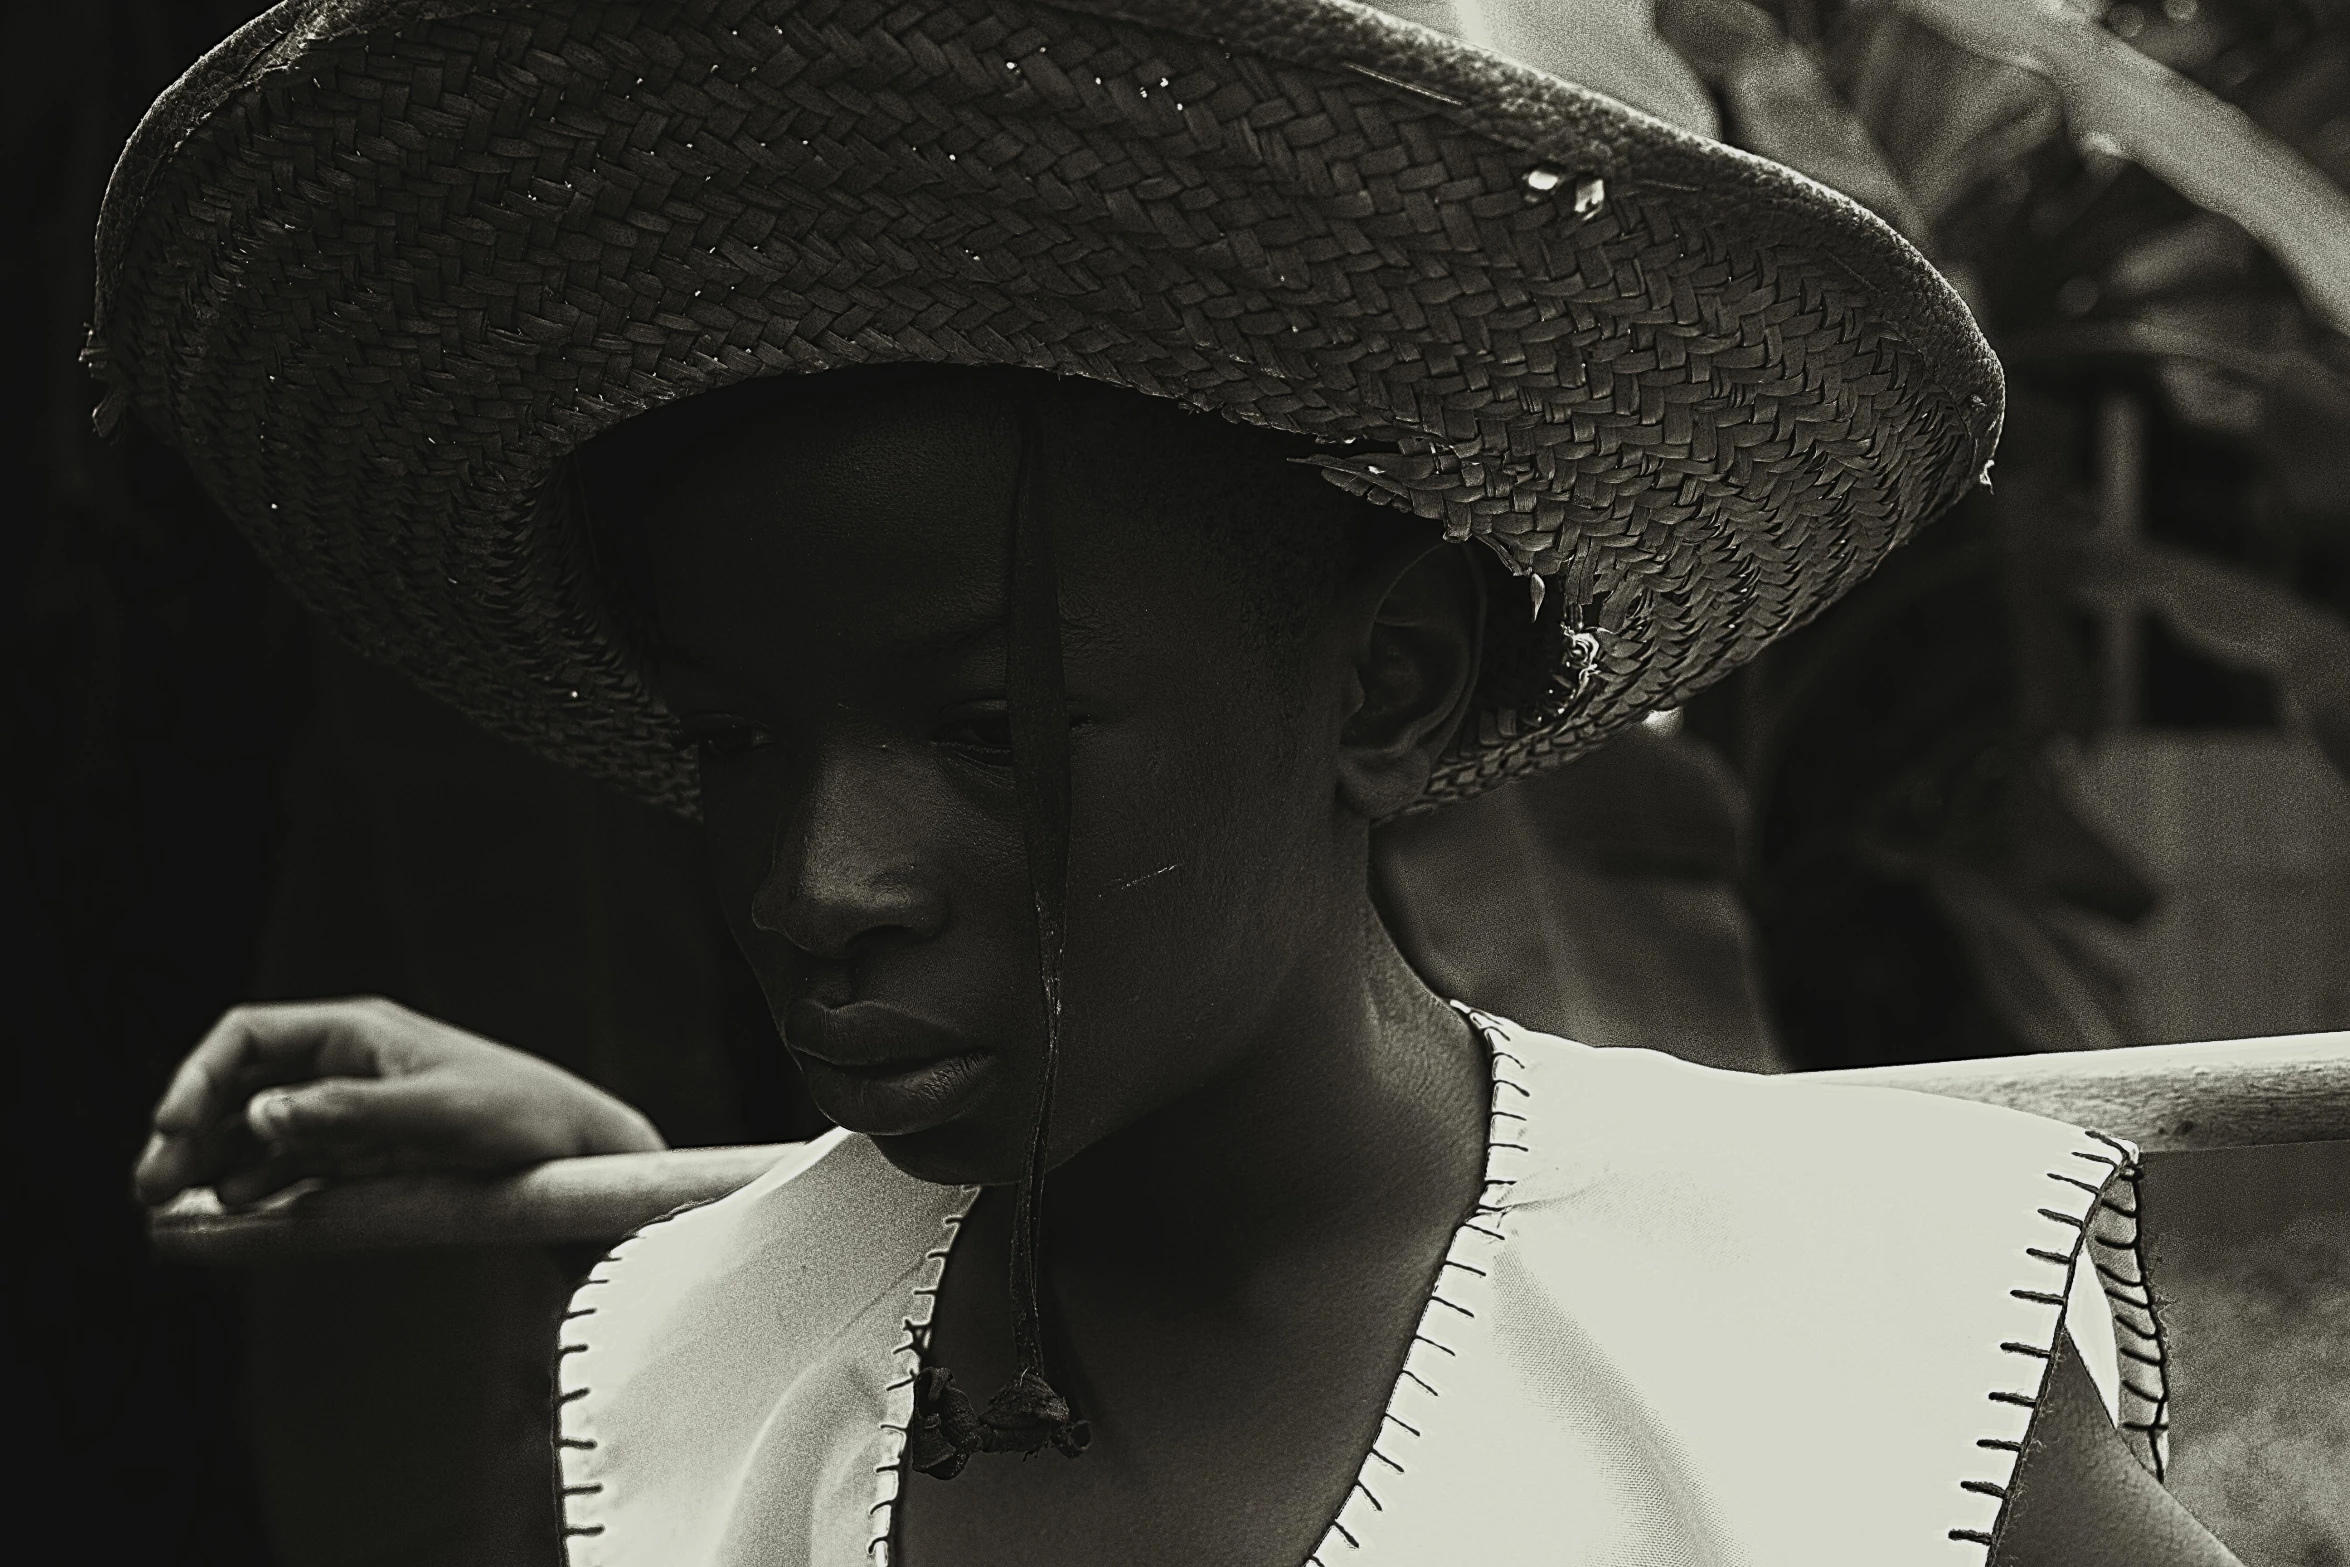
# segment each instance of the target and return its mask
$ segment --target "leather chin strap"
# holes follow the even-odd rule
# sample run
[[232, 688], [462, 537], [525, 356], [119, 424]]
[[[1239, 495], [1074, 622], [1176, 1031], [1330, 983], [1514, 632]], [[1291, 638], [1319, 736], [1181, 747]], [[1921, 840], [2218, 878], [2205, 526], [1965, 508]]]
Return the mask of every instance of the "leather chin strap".
[[1016, 396], [1020, 451], [1012, 522], [1006, 691], [1014, 777], [1036, 924], [1045, 1045], [1031, 1143], [1018, 1190], [1011, 1251], [1016, 1371], [980, 1411], [941, 1366], [926, 1367], [916, 1381], [914, 1418], [908, 1435], [907, 1464], [939, 1478], [952, 1478], [977, 1451], [1035, 1452], [1048, 1445], [1073, 1458], [1085, 1449], [1091, 1432], [1047, 1378], [1043, 1342], [1041, 1284], [1041, 1195], [1045, 1178], [1052, 1102], [1063, 1037], [1062, 980], [1071, 808], [1070, 752], [1057, 585], [1047, 501], [1043, 420], [1032, 393], [1024, 386]]

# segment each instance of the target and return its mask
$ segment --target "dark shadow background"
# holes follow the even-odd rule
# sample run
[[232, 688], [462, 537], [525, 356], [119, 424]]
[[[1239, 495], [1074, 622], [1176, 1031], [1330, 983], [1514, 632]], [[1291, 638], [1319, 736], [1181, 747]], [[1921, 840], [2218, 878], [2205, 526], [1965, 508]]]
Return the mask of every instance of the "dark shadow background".
[[95, 1561], [265, 1562], [254, 1489], [237, 1424], [234, 1309], [216, 1280], [151, 1264], [125, 1181], [144, 1115], [171, 1061], [250, 981], [279, 836], [278, 773], [306, 703], [306, 639], [300, 618], [170, 460], [139, 439], [107, 452], [88, 434], [89, 393], [75, 361], [90, 289], [90, 233], [107, 169], [139, 112], [178, 71], [258, 7], [187, 0], [20, 3], [5, 14], [5, 174], [0, 440], [7, 486], [6, 619], [5, 861], [9, 1184], [25, 1225], [5, 1287], [21, 1507], [71, 1533], [73, 1554]]
[[153, 1264], [126, 1183], [147, 1113], [180, 1055], [236, 1001], [378, 993], [549, 1057], [640, 1106], [676, 1145], [788, 1140], [819, 1128], [709, 897], [695, 829], [499, 742], [329, 641], [275, 585], [170, 454], [136, 428], [108, 444], [89, 433], [90, 387], [76, 360], [89, 309], [91, 229], [111, 159], [152, 97], [258, 6], [102, 0], [11, 9], [7, 19], [8, 247], [5, 440], [16, 546], [6, 557], [6, 714], [9, 1156], [32, 1234], [5, 1286], [24, 1496], [66, 1521], [76, 1557], [104, 1562], [531, 1561], [555, 1549], [545, 1419], [546, 1346], [576, 1258], [512, 1251], [355, 1258], [216, 1274]]

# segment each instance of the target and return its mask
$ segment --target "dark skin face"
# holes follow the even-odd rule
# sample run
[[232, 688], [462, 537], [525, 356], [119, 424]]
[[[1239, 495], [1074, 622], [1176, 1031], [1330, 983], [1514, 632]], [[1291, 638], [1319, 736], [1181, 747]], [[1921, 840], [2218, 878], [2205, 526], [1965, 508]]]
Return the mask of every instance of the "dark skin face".
[[[1035, 1098], [1041, 1044], [1034, 926], [1011, 769], [1004, 689], [1007, 531], [1019, 442], [998, 383], [953, 377], [882, 383], [861, 397], [816, 397], [785, 415], [793, 441], [747, 432], [687, 461], [650, 524], [665, 695], [700, 750], [705, 814], [725, 911], [821, 1107], [924, 1180], [989, 1184], [1015, 1180]], [[1072, 1044], [1054, 1109], [1056, 1162], [1241, 1069], [1266, 1036], [1349, 1004], [1352, 965], [1320, 960], [1362, 939], [1367, 820], [1421, 785], [1472, 674], [1476, 579], [1407, 521], [1391, 526], [1310, 633], [1301, 659], [1276, 655], [1229, 575], [1241, 567], [1197, 530], [1156, 514], [1122, 454], [1057, 449], [1050, 455], [1075, 782], [1066, 1005]]]
[[[1252, 1562], [1302, 1559], [1335, 1511], [1374, 1432], [1430, 1280], [1482, 1177], [1487, 1068], [1467, 1029], [1398, 958], [1367, 899], [1368, 823], [1416, 798], [1463, 713], [1475, 675], [1486, 584], [1471, 560], [1404, 519], [1374, 520], [1346, 578], [1285, 652], [1250, 613], [1231, 552], [1185, 521], [1161, 452], [1072, 439], [1047, 411], [1048, 499], [1059, 569], [1074, 789], [1063, 1059], [1046, 1211], [1055, 1375], [1095, 1428], [1084, 1460], [979, 1458], [951, 1485], [916, 1482], [898, 1524], [914, 1562], [1098, 1560]], [[1001, 381], [945, 376], [826, 387], [780, 417], [691, 451], [646, 511], [667, 701], [701, 745], [705, 816], [724, 910], [822, 1107], [921, 1179], [999, 1187], [1018, 1178], [1034, 1111], [1041, 1042], [1035, 935], [1003, 713], [1007, 558], [1018, 437]], [[939, 1303], [933, 1356], [982, 1399], [1010, 1374], [1007, 1202], [991, 1189], [964, 1230]]]

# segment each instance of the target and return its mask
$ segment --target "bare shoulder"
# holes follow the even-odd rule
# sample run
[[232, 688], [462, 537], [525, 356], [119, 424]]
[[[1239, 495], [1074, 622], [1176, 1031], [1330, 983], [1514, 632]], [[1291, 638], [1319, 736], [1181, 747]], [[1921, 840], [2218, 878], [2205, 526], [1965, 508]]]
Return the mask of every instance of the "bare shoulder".
[[2057, 1357], [2049, 1372], [1989, 1567], [2241, 1567], [2236, 1557], [2203, 1527], [2137, 1460], [2110, 1423], [2097, 1390], [2068, 1333], [2057, 1334]]

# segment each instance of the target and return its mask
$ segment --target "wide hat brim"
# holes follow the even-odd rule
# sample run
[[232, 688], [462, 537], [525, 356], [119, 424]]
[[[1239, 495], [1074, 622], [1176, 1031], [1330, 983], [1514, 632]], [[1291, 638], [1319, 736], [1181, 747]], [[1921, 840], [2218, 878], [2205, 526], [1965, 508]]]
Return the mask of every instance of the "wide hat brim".
[[1678, 703], [1832, 601], [1985, 470], [2001, 420], [2000, 372], [1962, 303], [1925, 261], [1864, 209], [1790, 171], [1664, 125], [1607, 98], [1345, 0], [705, 0], [651, 5], [434, 0], [307, 0], [272, 10], [208, 56], [154, 106], [126, 149], [104, 203], [91, 361], [109, 388], [102, 420], [133, 404], [172, 441], [285, 581], [354, 643], [498, 731], [664, 805], [693, 810], [693, 771], [607, 603], [590, 538], [549, 474], [578, 445], [640, 411], [748, 378], [899, 360], [1019, 366], [1087, 377], [1326, 442], [1332, 479], [1491, 544], [1549, 585], [1550, 630], [1508, 643], [1424, 805], [1578, 753], [1650, 710]]

